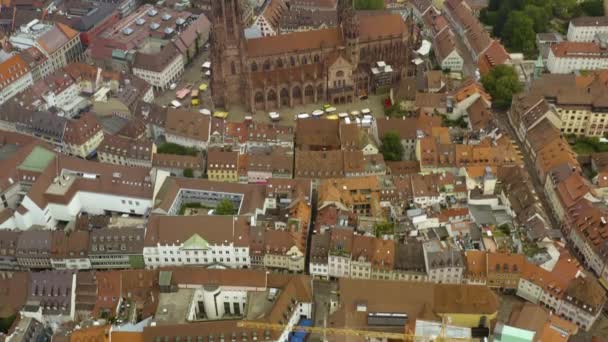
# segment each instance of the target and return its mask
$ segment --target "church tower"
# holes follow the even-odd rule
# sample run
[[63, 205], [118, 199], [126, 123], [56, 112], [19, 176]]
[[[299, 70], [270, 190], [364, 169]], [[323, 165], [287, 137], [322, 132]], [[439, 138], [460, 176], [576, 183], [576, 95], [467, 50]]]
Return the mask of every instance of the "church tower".
[[359, 26], [359, 20], [354, 8], [354, 4], [353, 0], [338, 0], [338, 19], [346, 45], [346, 56], [350, 61], [355, 69], [359, 63], [359, 39], [360, 35]]
[[211, 59], [212, 67], [211, 84], [212, 98], [215, 106], [228, 108], [233, 104], [238, 104], [242, 99], [246, 98], [245, 93], [248, 68], [246, 66], [246, 48], [242, 18], [242, 10], [240, 0], [213, 0], [210, 18], [212, 22], [211, 43]]

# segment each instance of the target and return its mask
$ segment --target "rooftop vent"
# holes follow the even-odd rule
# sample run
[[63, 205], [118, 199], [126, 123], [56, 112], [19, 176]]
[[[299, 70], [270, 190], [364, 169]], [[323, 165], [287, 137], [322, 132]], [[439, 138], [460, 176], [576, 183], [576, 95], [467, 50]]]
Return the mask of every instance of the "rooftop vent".
[[157, 30], [160, 26], [160, 24], [154, 22], [150, 24], [150, 29], [153, 30]]
[[132, 34], [135, 31], [132, 28], [128, 27], [127, 27], [122, 30], [123, 34], [128, 35]]
[[149, 15], [147, 16], [153, 17], [158, 14], [158, 11], [154, 9], [150, 9], [151, 10], [148, 10], [147, 14]]
[[181, 18], [179, 18], [176, 20], [176, 24], [179, 25], [183, 25], [185, 23], [185, 19]]
[[168, 35], [172, 34], [175, 31], [171, 28], [168, 27], [164, 29], [164, 33]]
[[163, 21], [167, 21], [171, 19], [173, 17], [170, 14], [166, 13], [162, 15], [162, 19]]
[[144, 24], [145, 23], [145, 19], [141, 18], [139, 18], [136, 20], [136, 24], [140, 26]]

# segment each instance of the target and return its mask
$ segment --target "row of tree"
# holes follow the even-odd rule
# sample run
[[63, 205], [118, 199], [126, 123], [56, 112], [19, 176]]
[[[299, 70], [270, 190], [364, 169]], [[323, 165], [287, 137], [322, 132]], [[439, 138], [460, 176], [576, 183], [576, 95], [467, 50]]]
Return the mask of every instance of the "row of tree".
[[490, 0], [488, 7], [481, 12], [480, 19], [484, 24], [492, 26], [494, 36], [500, 38], [508, 50], [515, 52], [522, 52], [529, 58], [536, 56], [536, 33], [549, 32], [554, 30], [553, 25], [564, 25], [569, 19], [583, 15], [598, 16], [603, 15], [603, 9], [602, 0], [586, 0], [580, 3], [576, 0]]

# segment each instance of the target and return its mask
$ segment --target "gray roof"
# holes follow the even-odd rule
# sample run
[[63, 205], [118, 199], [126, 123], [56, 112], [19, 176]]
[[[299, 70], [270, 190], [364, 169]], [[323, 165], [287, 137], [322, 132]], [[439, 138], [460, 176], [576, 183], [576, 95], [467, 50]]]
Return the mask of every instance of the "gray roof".
[[89, 254], [142, 254], [143, 252], [145, 229], [133, 227], [124, 227], [122, 228], [105, 228], [92, 230], [90, 234]]
[[421, 242], [414, 239], [404, 241], [406, 242], [396, 244], [394, 266], [395, 270], [406, 271], [415, 271], [424, 272], [425, 268], [425, 264], [423, 247]]
[[31, 272], [30, 277], [30, 290], [28, 294], [28, 306], [37, 303], [43, 310], [43, 314], [69, 314], [71, 309], [72, 291], [72, 287], [73, 275], [77, 272], [72, 270], [65, 270], [59, 271], [55, 270], [51, 271]]
[[52, 235], [51, 231], [45, 230], [39, 230], [31, 229], [22, 232], [19, 237], [17, 244], [17, 256], [28, 256], [28, 257], [45, 255], [48, 256], [50, 255], [51, 246], [52, 242]]
[[68, 118], [60, 117], [53, 113], [45, 111], [46, 112], [34, 112], [29, 123], [28, 122], [25, 129], [33, 133], [58, 141], [62, 141], [66, 125], [68, 124]]
[[327, 263], [330, 244], [330, 236], [329, 232], [324, 234], [316, 234], [312, 236], [311, 245], [311, 262], [320, 263]]

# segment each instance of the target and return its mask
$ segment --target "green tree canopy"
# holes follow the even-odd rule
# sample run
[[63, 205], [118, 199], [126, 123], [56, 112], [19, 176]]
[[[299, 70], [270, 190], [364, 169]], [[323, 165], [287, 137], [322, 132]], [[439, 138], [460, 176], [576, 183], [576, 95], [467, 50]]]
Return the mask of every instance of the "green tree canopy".
[[384, 0], [355, 0], [355, 8], [358, 10], [375, 10], [384, 9]]
[[505, 109], [510, 107], [513, 95], [521, 91], [522, 87], [517, 74], [511, 66], [503, 65], [499, 65], [491, 70], [490, 72], [483, 76], [481, 80], [484, 87], [492, 97], [493, 104], [496, 108]]
[[510, 14], [503, 28], [504, 40], [506, 46], [509, 50], [521, 52], [530, 57], [536, 53], [535, 41], [536, 35], [534, 28], [534, 22], [529, 16], [522, 11], [516, 11]]
[[165, 143], [157, 147], [157, 153], [164, 154], [187, 155], [196, 156], [199, 152], [197, 149], [189, 147], [185, 147], [181, 145], [173, 143]]
[[237, 212], [236, 208], [235, 208], [233, 203], [228, 199], [224, 199], [219, 202], [214, 211], [214, 214], [219, 215], [235, 215]]
[[193, 169], [189, 168], [187, 168], [183, 170], [183, 176], [189, 178], [194, 178], [194, 174]]
[[394, 132], [388, 132], [382, 137], [380, 150], [384, 157], [385, 161], [400, 161], [402, 158], [404, 153], [404, 149], [398, 134]]

